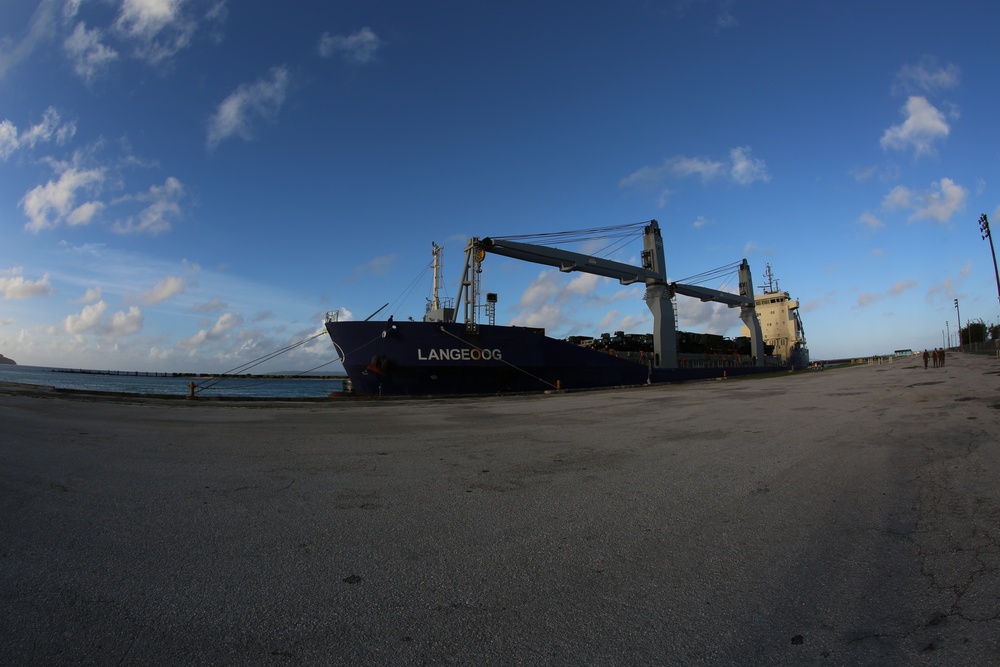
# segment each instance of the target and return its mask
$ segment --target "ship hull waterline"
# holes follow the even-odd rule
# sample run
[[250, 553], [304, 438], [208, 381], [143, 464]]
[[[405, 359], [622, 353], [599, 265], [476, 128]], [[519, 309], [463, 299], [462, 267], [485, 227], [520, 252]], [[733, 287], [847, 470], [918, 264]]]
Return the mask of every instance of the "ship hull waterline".
[[369, 321], [327, 321], [325, 327], [342, 359], [354, 396], [412, 396], [489, 395], [603, 388], [679, 382], [783, 371], [789, 366], [755, 366], [747, 362], [726, 361], [712, 367], [652, 368], [650, 363], [641, 363], [545, 336], [540, 330], [513, 326], [479, 325], [471, 330], [462, 323]]

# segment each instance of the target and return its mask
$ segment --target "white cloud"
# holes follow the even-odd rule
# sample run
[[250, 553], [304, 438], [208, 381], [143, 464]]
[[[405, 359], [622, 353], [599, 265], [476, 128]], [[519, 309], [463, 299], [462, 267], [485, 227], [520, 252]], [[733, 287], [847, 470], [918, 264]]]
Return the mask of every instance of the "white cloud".
[[102, 33], [99, 29], [87, 30], [85, 23], [81, 21], [63, 44], [72, 65], [73, 71], [85, 81], [90, 82], [106, 70], [110, 63], [118, 59], [119, 55], [114, 49], [102, 43]]
[[871, 213], [866, 211], [859, 217], [859, 222], [870, 230], [875, 231], [884, 227], [884, 223], [877, 217]]
[[890, 296], [898, 296], [911, 289], [917, 286], [916, 281], [910, 280], [900, 280], [889, 289], [888, 294]]
[[964, 210], [968, 194], [968, 190], [946, 177], [932, 184], [929, 190], [922, 192], [915, 192], [903, 186], [896, 186], [883, 200], [882, 205], [886, 210], [899, 209], [911, 209], [914, 213], [907, 219], [911, 221], [922, 220], [930, 220], [943, 223], [949, 222], [953, 215]]
[[116, 337], [125, 336], [139, 332], [142, 328], [144, 322], [144, 318], [140, 309], [136, 306], [132, 306], [127, 313], [123, 311], [119, 311], [113, 314], [109, 324], [101, 328], [102, 333]]
[[896, 186], [887, 194], [882, 203], [882, 207], [887, 209], [908, 208], [912, 206], [911, 201], [913, 197], [910, 190], [903, 186]]
[[26, 299], [50, 294], [53, 290], [49, 282], [49, 274], [44, 274], [42, 278], [35, 281], [28, 280], [23, 277], [23, 270], [20, 266], [7, 270], [0, 270], [0, 294], [6, 299]]
[[276, 117], [284, 103], [289, 83], [288, 70], [284, 67], [271, 68], [269, 75], [251, 84], [242, 85], [221, 102], [215, 113], [209, 121], [207, 139], [208, 147], [213, 149], [222, 141], [233, 136], [237, 136], [248, 141], [253, 138], [253, 125], [260, 118], [271, 121]]
[[764, 161], [751, 156], [752, 148], [744, 146], [730, 149], [729, 162], [703, 157], [678, 156], [665, 159], [661, 165], [642, 167], [619, 181], [620, 187], [662, 187], [663, 183], [669, 180], [696, 176], [704, 183], [727, 176], [734, 182], [743, 185], [749, 185], [758, 181], [768, 182], [771, 178]]
[[0, 159], [6, 160], [18, 150], [24, 148], [33, 148], [38, 144], [55, 140], [57, 144], [64, 144], [75, 135], [76, 125], [72, 122], [62, 122], [60, 114], [54, 107], [48, 107], [43, 114], [42, 120], [37, 124], [20, 133], [14, 123], [8, 119], [0, 121]]
[[934, 153], [934, 142], [949, 136], [950, 128], [943, 114], [922, 96], [911, 96], [901, 111], [905, 118], [902, 124], [893, 126], [885, 131], [880, 141], [883, 149], [907, 150], [912, 149], [917, 157]]
[[6, 119], [0, 122], [0, 160], [5, 160], [16, 151], [19, 145], [18, 134], [16, 126], [10, 120]]
[[390, 254], [376, 257], [369, 261], [355, 268], [352, 280], [356, 280], [365, 275], [383, 275], [387, 274], [390, 267], [396, 261], [397, 257], [395, 254]]
[[932, 184], [932, 190], [922, 197], [921, 204], [910, 220], [919, 220], [926, 219], [938, 222], [948, 222], [954, 214], [964, 209], [968, 191], [948, 178], [943, 178], [938, 182]]
[[92, 304], [84, 306], [81, 312], [77, 314], [72, 314], [66, 317], [63, 323], [64, 329], [69, 333], [78, 335], [96, 329], [99, 325], [102, 317], [108, 305], [102, 300]]
[[102, 295], [102, 289], [98, 286], [93, 288], [89, 288], [81, 298], [77, 299], [74, 303], [84, 304], [88, 303], [92, 303], [101, 299]]
[[210, 338], [217, 338], [223, 336], [229, 331], [242, 324], [243, 320], [242, 316], [238, 313], [223, 313], [218, 319], [211, 329]]
[[226, 309], [229, 306], [223, 301], [217, 297], [214, 297], [207, 302], [195, 305], [193, 309], [195, 312], [206, 313], [218, 312]]
[[884, 295], [880, 293], [862, 293], [857, 298], [857, 305], [860, 307], [866, 307], [880, 301], [884, 298]]
[[28, 58], [36, 49], [50, 40], [55, 32], [57, 2], [53, 0], [42, 0], [35, 11], [31, 18], [27, 33], [21, 40], [16, 42], [6, 39], [0, 40], [0, 81], [10, 69]]
[[899, 297], [906, 292], [916, 287], [918, 283], [913, 280], [900, 280], [894, 284], [885, 292], [871, 292], [859, 294], [857, 298], [857, 306], [863, 308], [874, 304], [889, 298]]
[[350, 35], [331, 35], [325, 32], [321, 36], [318, 46], [318, 50], [321, 57], [328, 58], [339, 52], [345, 61], [364, 64], [374, 60], [383, 43], [370, 28], [365, 27]]
[[150, 306], [166, 300], [183, 292], [185, 288], [185, 283], [182, 277], [175, 276], [167, 276], [159, 281], [152, 289], [140, 293], [132, 299], [143, 305]]
[[768, 182], [771, 178], [764, 161], [760, 159], [751, 158], [751, 149], [747, 147], [739, 147], [731, 149], [730, 156], [732, 165], [731, 174], [733, 180], [742, 185], [748, 185], [758, 181]]
[[572, 278], [565, 289], [570, 294], [581, 296], [587, 296], [593, 294], [597, 288], [601, 278], [597, 275], [586, 273], [582, 273]]
[[28, 192], [21, 201], [22, 208], [29, 220], [24, 227], [29, 231], [36, 233], [43, 229], [56, 227], [63, 223], [72, 224], [82, 224], [89, 221], [91, 216], [103, 206], [96, 202], [85, 202], [79, 207], [76, 202], [80, 194], [94, 189], [103, 183], [106, 174], [104, 169], [81, 169], [63, 166], [63, 170], [57, 181], [50, 181], [44, 185], [37, 186]]
[[917, 65], [904, 65], [897, 74], [893, 86], [893, 92], [910, 94], [918, 92], [933, 93], [958, 86], [960, 82], [961, 69], [952, 63], [941, 68], [933, 58], [923, 58]]
[[244, 322], [242, 316], [238, 313], [224, 313], [217, 320], [211, 328], [204, 328], [200, 330], [192, 336], [178, 343], [179, 347], [186, 349], [193, 353], [199, 347], [210, 341], [220, 340], [228, 336], [229, 332], [241, 325]]
[[152, 64], [161, 64], [189, 45], [197, 27], [197, 23], [182, 12], [186, 0], [124, 0], [114, 27], [124, 37], [133, 43], [135, 56]]
[[151, 186], [148, 192], [120, 199], [115, 202], [133, 201], [148, 204], [137, 215], [115, 223], [114, 230], [120, 233], [148, 233], [154, 235], [170, 230], [172, 226], [172, 221], [181, 216], [180, 201], [184, 195], [184, 188], [180, 181], [173, 177], [168, 177], [163, 186]]

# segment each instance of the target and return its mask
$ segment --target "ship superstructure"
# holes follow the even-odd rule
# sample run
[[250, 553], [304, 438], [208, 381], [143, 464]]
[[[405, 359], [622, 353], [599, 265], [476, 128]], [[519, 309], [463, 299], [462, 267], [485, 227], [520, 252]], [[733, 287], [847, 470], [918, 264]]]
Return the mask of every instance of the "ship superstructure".
[[[765, 342], [769, 346], [773, 346], [773, 355], [780, 360], [782, 364], [800, 368], [809, 366], [809, 354], [803, 326], [799, 313], [799, 301], [791, 298], [790, 293], [779, 289], [778, 280], [774, 278], [770, 264], [766, 263], [764, 276], [765, 284], [758, 287], [763, 293], [755, 294], [755, 305]], [[748, 335], [744, 326], [743, 335]]]

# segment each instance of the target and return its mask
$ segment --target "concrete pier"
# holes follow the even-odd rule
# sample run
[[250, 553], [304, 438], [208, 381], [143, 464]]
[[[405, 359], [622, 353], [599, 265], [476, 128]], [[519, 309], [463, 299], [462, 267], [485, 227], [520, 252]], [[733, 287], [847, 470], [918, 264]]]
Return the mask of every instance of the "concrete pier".
[[525, 397], [269, 404], [140, 399], [107, 401], [0, 386], [0, 664], [537, 665], [996, 665], [1000, 641], [1000, 361], [952, 353], [945, 368], [925, 370], [919, 360], [757, 379]]

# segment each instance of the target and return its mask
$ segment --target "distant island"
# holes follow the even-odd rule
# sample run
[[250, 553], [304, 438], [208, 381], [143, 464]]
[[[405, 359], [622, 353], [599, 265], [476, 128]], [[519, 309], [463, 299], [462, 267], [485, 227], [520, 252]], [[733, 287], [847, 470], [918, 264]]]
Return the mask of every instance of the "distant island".
[[16, 362], [0, 354], [0, 364], [3, 364], [16, 365]]

